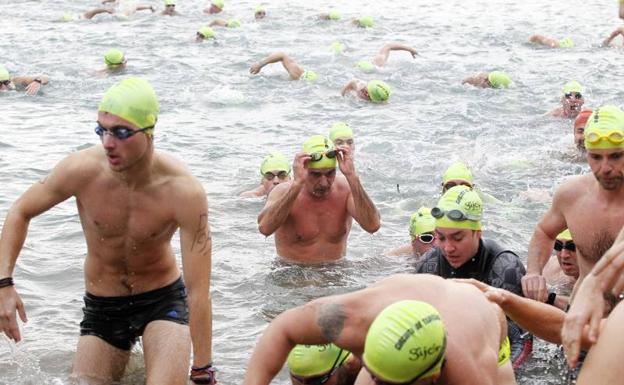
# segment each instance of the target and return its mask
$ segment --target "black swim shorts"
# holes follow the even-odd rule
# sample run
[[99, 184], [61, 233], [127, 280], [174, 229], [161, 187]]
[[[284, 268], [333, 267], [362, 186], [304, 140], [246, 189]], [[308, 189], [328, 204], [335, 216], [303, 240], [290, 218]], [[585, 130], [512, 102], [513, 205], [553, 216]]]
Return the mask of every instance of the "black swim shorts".
[[111, 297], [104, 297], [96, 296], [86, 293], [84, 297], [85, 306], [83, 310], [84, 316], [80, 324], [81, 330], [80, 335], [93, 335], [101, 338], [110, 344], [122, 350], [130, 350], [138, 337], [142, 335], [148, 323], [157, 320], [166, 320], [181, 324], [188, 325], [188, 310], [186, 289], [180, 277], [174, 282], [167, 286], [147, 292], [129, 296]]

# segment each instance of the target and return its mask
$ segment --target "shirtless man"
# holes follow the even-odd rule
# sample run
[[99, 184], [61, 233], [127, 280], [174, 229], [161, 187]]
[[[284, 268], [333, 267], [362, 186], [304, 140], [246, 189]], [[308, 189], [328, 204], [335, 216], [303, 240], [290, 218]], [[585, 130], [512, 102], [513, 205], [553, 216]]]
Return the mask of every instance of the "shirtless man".
[[263, 159], [260, 168], [260, 173], [262, 177], [260, 184], [257, 188], [241, 193], [240, 196], [245, 198], [267, 196], [278, 184], [290, 181], [291, 165], [287, 158], [282, 154], [278, 152], [272, 152]]
[[546, 281], [542, 274], [543, 268], [549, 258], [556, 236], [567, 227], [570, 231], [576, 246], [579, 271], [579, 283], [583, 280], [603, 254], [609, 249], [624, 223], [624, 113], [616, 106], [604, 106], [595, 110], [589, 119], [584, 132], [588, 163], [594, 175], [583, 175], [570, 178], [556, 190], [551, 207], [537, 225], [529, 246], [527, 273], [522, 279], [522, 287], [525, 296], [543, 302], [547, 300], [547, 290]]
[[582, 86], [576, 81], [572, 80], [565, 84], [561, 94], [561, 106], [554, 109], [546, 114], [548, 116], [558, 117], [562, 118], [575, 119], [580, 112], [585, 101], [582, 92]]
[[258, 341], [247, 368], [243, 385], [267, 385], [280, 370], [290, 350], [297, 344], [315, 344], [332, 343], [351, 352], [360, 359], [366, 369], [360, 372], [358, 384], [431, 384], [454, 384], [505, 385], [516, 384], [508, 355], [505, 318], [499, 307], [492, 304], [475, 288], [430, 275], [394, 275], [356, 292], [321, 298], [299, 307], [286, 311], [274, 319]]
[[[200, 182], [180, 163], [168, 155], [154, 151], [153, 135], [159, 109], [155, 93], [150, 84], [141, 78], [128, 78], [114, 85], [106, 92], [99, 106], [95, 132], [100, 138], [101, 144], [71, 154], [59, 163], [46, 178], [31, 186], [13, 205], [7, 215], [0, 237], [0, 330], [16, 342], [22, 340], [15, 313], [26, 323], [25, 307], [13, 285], [12, 274], [31, 219], [71, 197], [75, 197], [86, 242], [84, 315], [71, 375], [81, 383], [108, 384], [117, 381], [122, 376], [134, 342], [142, 335], [147, 383], [186, 384], [192, 341], [193, 351], [192, 379], [213, 380], [211, 343], [212, 319], [210, 294], [211, 246], [206, 195]], [[170, 241], [179, 227], [184, 281], [180, 275]]]
[[[264, 208], [258, 216], [259, 231], [266, 236], [276, 233], [275, 240], [278, 255], [290, 261], [306, 263], [319, 263], [338, 260], [345, 254], [347, 240], [352, 224], [352, 218], [356, 220], [364, 230], [370, 233], [376, 232], [380, 226], [380, 216], [374, 204], [366, 193], [356, 172], [351, 151], [347, 146], [334, 149], [333, 143], [321, 135], [314, 135], [304, 142], [302, 152], [296, 154], [293, 165], [294, 180], [275, 187], [269, 196]], [[344, 177], [336, 177], [336, 159]]]
[[48, 84], [49, 80], [48, 76], [44, 75], [20, 76], [11, 77], [8, 71], [4, 66], [0, 64], [0, 92], [5, 92], [10, 90], [14, 90], [18, 87], [23, 87], [27, 95], [36, 95], [42, 86]]

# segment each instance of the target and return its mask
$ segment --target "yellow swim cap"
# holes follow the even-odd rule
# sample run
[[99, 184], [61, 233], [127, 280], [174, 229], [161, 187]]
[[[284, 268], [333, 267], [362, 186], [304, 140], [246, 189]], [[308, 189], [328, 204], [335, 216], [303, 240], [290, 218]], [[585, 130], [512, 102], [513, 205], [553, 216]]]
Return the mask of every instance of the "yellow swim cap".
[[431, 214], [431, 209], [426, 207], [420, 207], [417, 212], [412, 214], [410, 220], [409, 229], [411, 237], [414, 238], [421, 234], [434, 231], [436, 227], [436, 222], [435, 218]]
[[106, 64], [109, 68], [114, 68], [119, 66], [123, 64], [125, 60], [124, 54], [122, 51], [112, 48], [114, 49], [109, 49], [106, 53], [104, 57], [104, 60]]
[[316, 80], [318, 76], [316, 73], [316, 72], [309, 70], [305, 70], [302, 75], [301, 74], [300, 80], [304, 80], [310, 82], [312, 82]]
[[329, 132], [329, 140], [334, 141], [338, 138], [353, 138], [353, 132], [349, 125], [344, 122], [337, 122], [332, 125]]
[[0, 64], [0, 81], [5, 81], [10, 80], [10, 75], [8, 71], [4, 66]]
[[395, 303], [385, 308], [375, 319], [369, 329], [366, 337], [363, 358], [364, 363], [372, 375], [384, 381], [402, 384], [411, 383], [419, 379], [427, 378], [440, 372], [444, 360], [446, 348], [446, 332], [440, 313], [432, 306], [426, 302], [411, 300], [403, 300]]
[[302, 151], [311, 155], [319, 160], [311, 161], [308, 164], [308, 169], [335, 168], [337, 163], [334, 150], [334, 145], [331, 140], [321, 135], [314, 135], [305, 141], [302, 148]]
[[124, 119], [140, 128], [153, 127], [156, 123], [159, 110], [159, 106], [155, 92], [149, 82], [141, 78], [135, 77], [130, 77], [110, 87], [103, 97], [99, 105], [98, 111], [105, 112], [115, 115]]
[[372, 28], [374, 24], [373, 18], [369, 16], [364, 16], [358, 19], [358, 23], [360, 27], [368, 28]]
[[367, 83], [368, 94], [372, 102], [376, 103], [380, 103], [385, 102], [389, 99], [391, 92], [390, 86], [382, 81], [376, 80], [372, 80]]
[[564, 86], [562, 90], [562, 95], [563, 95], [574, 92], [575, 93], [582, 93], [582, 88], [581, 84], [574, 80], [567, 82]]
[[254, 12], [255, 14], [259, 13], [264, 12], [266, 13], [266, 9], [261, 5], [257, 5]]
[[450, 165], [445, 172], [443, 176], [443, 185], [445, 185], [448, 181], [453, 180], [460, 180], [468, 182], [472, 185], [474, 183], [472, 174], [469, 168], [462, 162], [457, 161]]
[[584, 136], [585, 146], [587, 150], [596, 149], [615, 149], [624, 148], [624, 112], [614, 105], [606, 105], [597, 109], [592, 113], [587, 122], [584, 131]]
[[431, 210], [432, 216], [436, 218], [436, 228], [466, 229], [475, 230], [481, 230], [482, 201], [478, 194], [470, 188], [462, 185], [458, 185], [447, 190], [440, 199], [436, 207]]
[[331, 44], [330, 49], [336, 54], [342, 54], [344, 51], [344, 45], [338, 41], [336, 41]]
[[211, 4], [222, 10], [224, 7], [224, 1], [222, 0], [212, 0]]
[[175, 0], [165, 0], [164, 2], [165, 6], [171, 5], [175, 5]]
[[565, 240], [567, 241], [572, 240], [572, 236], [569, 230], [569, 229], [564, 230], [564, 231], [557, 235], [556, 239]]
[[333, 10], [329, 12], [328, 16], [330, 20], [332, 20], [336, 21], [341, 19], [341, 14], [338, 12], [334, 10]]
[[241, 23], [240, 20], [236, 19], [229, 19], [226, 26], [229, 28], [237, 28], [241, 27]]
[[365, 60], [361, 60], [357, 62], [356, 65], [362, 72], [370, 72], [374, 70], [375, 68], [375, 66], [369, 61]]
[[574, 43], [571, 38], [565, 38], [559, 41], [559, 47], [562, 48], [570, 48], [574, 47]]
[[215, 36], [214, 30], [211, 28], [207, 26], [202, 26], [198, 31], [199, 34], [205, 39], [214, 38]]
[[296, 345], [291, 351], [288, 356], [287, 361], [290, 373], [296, 376], [309, 377], [321, 375], [341, 366], [351, 353], [336, 346], [332, 343], [319, 345]]
[[509, 76], [504, 72], [500, 71], [491, 71], [488, 75], [488, 80], [490, 84], [493, 88], [508, 88], [511, 82], [511, 80]]
[[290, 162], [282, 153], [278, 152], [272, 152], [262, 160], [260, 171], [262, 176], [267, 172], [276, 170], [281, 171], [285, 171], [290, 174], [291, 168]]

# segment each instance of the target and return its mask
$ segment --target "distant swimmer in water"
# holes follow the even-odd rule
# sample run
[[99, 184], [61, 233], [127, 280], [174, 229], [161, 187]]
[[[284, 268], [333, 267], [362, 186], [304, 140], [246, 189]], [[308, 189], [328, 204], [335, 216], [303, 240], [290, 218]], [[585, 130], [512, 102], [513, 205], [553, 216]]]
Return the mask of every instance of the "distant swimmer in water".
[[602, 44], [605, 47], [610, 46], [613, 40], [619, 36], [621, 35], [623, 37], [623, 41], [621, 45], [619, 46], [624, 47], [624, 27], [619, 27], [610, 34], [610, 36], [605, 39]]
[[352, 79], [342, 88], [341, 92], [342, 96], [346, 96], [349, 92], [353, 91], [357, 93], [357, 96], [361, 99], [375, 103], [383, 103], [387, 102], [391, 94], [391, 87], [386, 83], [379, 80], [373, 80], [366, 82], [359, 79]]
[[567, 37], [563, 39], [559, 40], [541, 35], [535, 34], [530, 37], [529, 40], [532, 43], [547, 46], [551, 48], [570, 48], [574, 47], [574, 43], [571, 38]]
[[553, 305], [565, 311], [570, 303], [570, 298], [573, 288], [579, 277], [579, 272], [576, 248], [573, 240], [570, 231], [566, 229], [556, 237], [554, 247], [555, 255], [550, 258], [543, 270], [543, 274], [550, 289], [546, 303]]
[[228, 20], [222, 19], [215, 19], [209, 23], [209, 26], [214, 26], [232, 28], [237, 28], [241, 27], [241, 23], [240, 20], [236, 19], [226, 19]]
[[472, 286], [429, 275], [402, 275], [389, 276], [359, 291], [320, 298], [282, 313], [272, 321], [258, 340], [247, 366], [243, 385], [268, 385], [280, 371], [289, 354], [296, 345], [313, 345], [332, 343], [356, 356], [363, 364], [356, 383], [367, 385], [399, 385], [450, 384], [511, 385], [516, 384], [509, 358], [509, 346], [505, 316], [499, 307], [488, 301], [484, 295]]
[[584, 103], [583, 90], [581, 84], [574, 80], [572, 80], [565, 84], [561, 92], [561, 107], [556, 108], [545, 115], [549, 116], [572, 119], [575, 119], [581, 110]]
[[411, 243], [396, 248], [385, 253], [388, 256], [393, 256], [412, 255], [415, 257], [419, 257], [437, 245], [434, 234], [435, 226], [435, 219], [431, 214], [431, 209], [426, 207], [420, 207], [417, 211], [411, 215], [409, 223], [409, 232], [411, 239]]
[[417, 52], [414, 48], [400, 43], [385, 43], [382, 47], [377, 54], [373, 57], [371, 61], [363, 60], [356, 63], [357, 67], [363, 71], [368, 72], [372, 70], [376, 67], [383, 67], [387, 62], [391, 51], [406, 51], [410, 53], [414, 59], [416, 58]]
[[258, 74], [266, 65], [278, 62], [281, 62], [283, 67], [285, 68], [288, 73], [291, 80], [299, 80], [314, 81], [317, 79], [317, 75], [314, 71], [306, 70], [284, 52], [275, 52], [251, 66], [249, 72], [252, 74]]
[[499, 71], [493, 71], [489, 72], [483, 72], [476, 75], [471, 76], [463, 80], [461, 84], [469, 84], [476, 87], [485, 88], [508, 88], [511, 83], [511, 78], [505, 72]]
[[98, 8], [92, 9], [82, 14], [65, 13], [60, 20], [66, 22], [84, 19], [91, 19], [97, 15], [105, 13], [114, 15], [120, 19], [125, 20], [132, 16], [135, 12], [143, 10], [150, 10], [151, 12], [155, 12], [155, 8], [150, 5], [138, 5], [133, 2], [113, 1], [103, 1], [102, 4], [112, 3], [113, 7]]
[[[21, 340], [16, 315], [26, 322], [25, 308], [11, 278], [32, 219], [71, 198], [75, 198], [86, 245], [86, 256], [84, 260], [84, 305], [79, 337], [71, 371], [72, 382], [83, 384], [105, 384], [118, 383], [128, 363], [135, 343], [141, 340], [145, 369], [145, 383], [187, 384], [192, 349], [191, 381], [214, 385], [215, 370], [212, 366], [212, 316], [210, 290], [211, 264], [211, 238], [206, 194], [200, 181], [182, 164], [170, 155], [156, 150], [154, 137], [159, 111], [159, 102], [152, 86], [143, 78], [129, 77], [110, 87], [99, 103], [95, 130], [99, 143], [81, 150], [73, 151], [53, 168], [47, 177], [35, 183], [19, 197], [7, 212], [0, 239], [0, 287], [0, 331], [15, 341]], [[171, 242], [178, 229], [182, 264], [176, 257]]]
[[127, 60], [125, 55], [123, 51], [113, 48], [107, 51], [104, 56], [104, 62], [107, 67], [97, 72], [106, 73], [118, 73], [123, 72], [126, 68], [127, 64]]
[[479, 189], [475, 184], [473, 176], [471, 171], [466, 164], [460, 161], [455, 161], [446, 169], [442, 177], [442, 194], [454, 186], [461, 185], [469, 187], [479, 194], [482, 200], [488, 203], [500, 202], [497, 198]]
[[[278, 255], [286, 260], [303, 263], [318, 263], [336, 261], [346, 254], [347, 242], [353, 219], [367, 232], [374, 233], [380, 228], [380, 214], [361, 184], [360, 179], [356, 171], [351, 150], [347, 147], [336, 148], [330, 140], [321, 135], [315, 135], [305, 141], [301, 151], [295, 155], [293, 166], [294, 180], [277, 185], [268, 197], [264, 208], [258, 217], [259, 230], [265, 237], [275, 233], [275, 242]], [[336, 167], [337, 163], [344, 176], [336, 176]]]
[[321, 20], [340, 21], [342, 17], [341, 13], [335, 10], [330, 10], [329, 12], [320, 14], [319, 17]]
[[255, 197], [266, 196], [278, 185], [291, 180], [291, 165], [287, 158], [282, 154], [278, 152], [273, 152], [265, 157], [262, 162], [260, 167], [261, 181], [259, 186], [252, 190], [241, 193], [241, 197]]
[[209, 14], [216, 14], [222, 12], [224, 7], [224, 0], [212, 0], [210, 6], [206, 8], [205, 8], [203, 12]]
[[176, 0], [165, 0], [164, 2], [165, 8], [161, 13], [162, 16], [176, 16], [180, 14], [176, 11]]
[[585, 155], [586, 150], [585, 148], [584, 133], [584, 129], [587, 123], [589, 117], [593, 113], [593, 109], [582, 109], [575, 119], [574, 124], [574, 141], [577, 148], [580, 154]]
[[254, 19], [257, 21], [261, 20], [265, 18], [267, 14], [265, 6], [259, 5], [255, 7], [254, 14]]
[[213, 29], [207, 26], [202, 26], [196, 33], [196, 42], [201, 42], [205, 40], [211, 39], [215, 39], [215, 34]]
[[356, 26], [362, 28], [372, 28], [374, 25], [374, 19], [370, 16], [363, 16], [358, 18], [352, 19], [351, 23]]
[[344, 146], [348, 147], [354, 156], [355, 150], [355, 141], [353, 131], [347, 123], [343, 122], [334, 123], [330, 129], [328, 137], [333, 142], [335, 146], [339, 148]]
[[338, 347], [332, 343], [327, 344], [313, 345], [302, 344], [295, 346], [289, 353], [286, 361], [289, 371], [292, 385], [353, 385], [361, 367], [361, 361], [347, 350]]
[[14, 90], [19, 87], [24, 89], [27, 95], [36, 95], [43, 85], [47, 85], [49, 82], [49, 77], [46, 75], [35, 75], [17, 76], [11, 77], [8, 71], [4, 66], [0, 64], [0, 92], [4, 92]]

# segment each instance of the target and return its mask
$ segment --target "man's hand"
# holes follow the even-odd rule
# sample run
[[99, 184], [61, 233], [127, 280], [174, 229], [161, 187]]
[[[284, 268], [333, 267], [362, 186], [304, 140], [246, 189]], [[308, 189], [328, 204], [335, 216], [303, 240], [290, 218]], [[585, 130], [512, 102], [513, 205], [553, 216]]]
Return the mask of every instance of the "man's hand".
[[545, 278], [541, 275], [537, 274], [527, 274], [521, 278], [522, 289], [525, 297], [536, 300], [542, 302], [546, 302], [548, 295], [547, 287]]
[[341, 171], [345, 177], [348, 177], [356, 175], [355, 166], [354, 166], [352, 153], [350, 148], [346, 146], [339, 146], [341, 147], [336, 147], [337, 157], [338, 164]]
[[252, 74], [258, 74], [262, 68], [263, 66], [259, 63], [254, 63], [250, 68], [249, 72]]
[[295, 181], [303, 181], [307, 176], [308, 172], [307, 167], [307, 163], [311, 160], [311, 156], [309, 154], [302, 152], [296, 154], [293, 163], [293, 175]]
[[24, 324], [27, 320], [25, 309], [21, 300], [14, 287], [10, 286], [11, 287], [5, 287], [0, 289], [0, 330], [5, 333], [8, 337], [18, 343], [21, 339], [20, 331], [16, 319], [16, 311]]
[[25, 90], [27, 95], [36, 95], [37, 93], [41, 87], [41, 83], [36, 81], [32, 81], [26, 86]]

